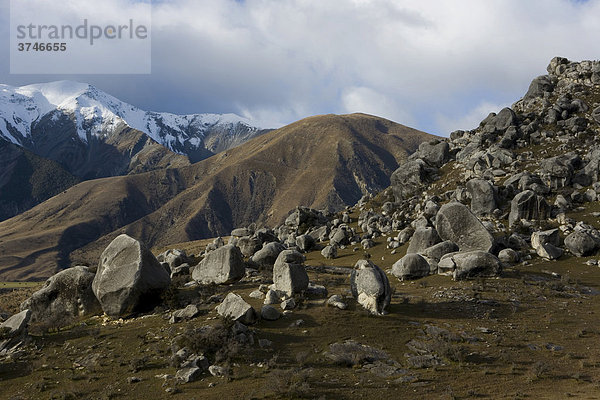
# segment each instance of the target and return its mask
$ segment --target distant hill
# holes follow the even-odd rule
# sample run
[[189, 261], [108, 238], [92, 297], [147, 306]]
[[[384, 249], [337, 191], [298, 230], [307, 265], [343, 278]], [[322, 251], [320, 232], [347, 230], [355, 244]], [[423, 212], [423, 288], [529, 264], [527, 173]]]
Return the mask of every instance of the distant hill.
[[190, 166], [135, 175], [102, 179], [82, 183], [24, 213], [0, 224], [0, 279], [21, 279], [44, 278], [74, 262], [96, 262], [101, 250], [115, 235], [124, 232], [139, 238], [150, 246], [174, 243], [226, 234], [233, 228], [254, 222], [271, 226], [280, 223], [292, 208], [300, 205], [337, 210], [357, 202], [364, 194], [377, 192], [390, 185], [389, 175], [424, 141], [432, 140], [433, 136], [378, 117], [361, 114], [327, 115], [308, 118], [255, 138], [242, 145]]

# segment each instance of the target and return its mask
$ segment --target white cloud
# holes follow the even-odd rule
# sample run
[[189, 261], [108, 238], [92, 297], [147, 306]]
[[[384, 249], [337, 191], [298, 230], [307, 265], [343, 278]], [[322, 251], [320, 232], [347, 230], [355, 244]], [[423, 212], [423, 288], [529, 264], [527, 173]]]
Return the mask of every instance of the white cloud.
[[[419, 2], [407, 0], [244, 0], [173, 0], [155, 3], [153, 15], [153, 74], [148, 77], [74, 77], [79, 80], [88, 80], [115, 95], [145, 108], [178, 112], [236, 112], [274, 123], [288, 123], [308, 115], [360, 111], [379, 115], [435, 133], [447, 135], [451, 129], [470, 128], [487, 105], [510, 104], [525, 92], [531, 79], [545, 72], [544, 68], [553, 56], [560, 55], [576, 60], [597, 58], [597, 39], [600, 35], [600, 0], [590, 0], [584, 3], [567, 0], [431, 0]], [[27, 82], [28, 77], [8, 77], [3, 80]]]

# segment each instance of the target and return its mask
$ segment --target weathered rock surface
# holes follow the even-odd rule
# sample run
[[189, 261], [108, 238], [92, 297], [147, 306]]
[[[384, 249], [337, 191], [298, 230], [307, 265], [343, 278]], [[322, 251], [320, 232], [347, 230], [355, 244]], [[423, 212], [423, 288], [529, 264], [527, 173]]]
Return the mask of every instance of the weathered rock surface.
[[77, 266], [57, 273], [47, 280], [43, 288], [36, 292], [20, 306], [22, 310], [29, 309], [31, 313], [31, 323], [40, 323], [55, 327], [60, 327], [68, 325], [79, 318], [101, 313], [102, 308], [92, 289], [92, 283], [95, 277], [94, 273], [84, 266]]
[[425, 227], [423, 228], [417, 228], [412, 236], [406, 253], [418, 253], [442, 241], [439, 236], [435, 228], [431, 227]]
[[278, 320], [283, 315], [276, 308], [270, 305], [264, 305], [261, 309], [261, 317], [263, 320], [272, 321]]
[[467, 207], [460, 203], [456, 202], [452, 202], [442, 206], [436, 217], [436, 229], [440, 237], [444, 240], [448, 240], [457, 244], [461, 252], [465, 252], [477, 250], [488, 252], [493, 248], [494, 241], [492, 236], [479, 220]]
[[545, 199], [541, 196], [536, 195], [535, 191], [529, 190], [525, 190], [515, 196], [511, 202], [511, 210], [509, 216], [509, 225], [511, 226], [522, 219], [527, 220], [543, 220], [547, 218], [549, 213], [549, 206]]
[[451, 272], [454, 280], [461, 280], [476, 277], [494, 277], [499, 275], [502, 270], [501, 264], [497, 257], [487, 252], [481, 251], [472, 251], [468, 252], [462, 252], [450, 254], [443, 257], [439, 264], [440, 271], [443, 271], [444, 274], [448, 274]]
[[596, 238], [591, 234], [584, 230], [577, 230], [565, 238], [564, 243], [567, 249], [574, 255], [578, 257], [582, 257], [591, 255], [595, 253], [600, 246], [600, 244]]
[[193, 279], [204, 284], [225, 284], [234, 282], [245, 276], [245, 265], [242, 254], [238, 247], [234, 245], [225, 245], [208, 253], [204, 259], [193, 269], [192, 276]]
[[430, 271], [430, 266], [426, 259], [419, 254], [409, 253], [392, 265], [392, 274], [401, 280], [417, 279], [429, 275]]
[[256, 322], [257, 318], [256, 312], [252, 306], [245, 301], [244, 301], [242, 297], [234, 293], [229, 293], [220, 305], [216, 309], [218, 314], [226, 318], [248, 325]]
[[143, 244], [127, 235], [123, 234], [113, 240], [104, 251], [101, 256], [96, 275], [92, 284], [93, 291], [100, 303], [104, 312], [111, 316], [124, 316], [136, 311], [147, 309], [156, 303], [161, 292], [170, 285], [170, 276], [150, 251]]
[[7, 337], [15, 337], [25, 333], [32, 313], [28, 310], [23, 310], [9, 318], [0, 325], [0, 334], [1, 334]]
[[497, 208], [496, 199], [496, 194], [493, 186], [489, 181], [482, 179], [471, 179], [467, 184], [467, 189], [471, 196], [471, 211], [476, 215], [489, 215]]
[[250, 259], [250, 263], [255, 265], [262, 269], [272, 269], [277, 258], [281, 252], [285, 250], [285, 246], [278, 242], [271, 242], [263, 245], [263, 248], [256, 252]]
[[300, 253], [294, 250], [286, 250], [281, 252], [276, 261], [273, 270], [273, 275], [274, 289], [285, 293], [290, 296], [295, 293], [299, 293], [307, 289], [309, 283], [309, 279], [304, 264], [305, 257]]
[[337, 258], [337, 246], [333, 245], [327, 245], [321, 252], [322, 256], [326, 258], [327, 259], [333, 259]]

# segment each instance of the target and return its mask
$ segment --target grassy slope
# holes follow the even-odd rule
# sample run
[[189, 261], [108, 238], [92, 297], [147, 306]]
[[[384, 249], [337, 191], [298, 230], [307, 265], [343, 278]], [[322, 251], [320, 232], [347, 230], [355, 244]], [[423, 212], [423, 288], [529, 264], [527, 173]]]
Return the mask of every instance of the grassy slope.
[[[169, 340], [189, 327], [215, 323], [213, 305], [202, 305], [205, 314], [189, 322], [171, 325], [160, 315], [107, 324], [97, 317], [89, 320], [88, 325], [35, 339], [40, 349], [36, 354], [0, 367], [4, 398], [32, 393], [38, 398], [66, 397], [109, 398], [149, 396], [153, 398], [297, 398], [305, 392], [293, 380], [305, 377], [310, 398], [352, 399], [375, 395], [381, 398], [567, 398], [594, 398], [600, 388], [600, 349], [596, 345], [600, 331], [596, 326], [596, 316], [600, 311], [596, 295], [600, 289], [600, 268], [585, 265], [586, 258], [565, 257], [553, 263], [535, 259], [530, 263], [506, 270], [501, 278], [460, 282], [441, 276], [433, 276], [414, 282], [401, 282], [390, 276], [394, 292], [389, 316], [369, 317], [351, 298], [346, 311], [325, 307], [321, 300], [306, 301], [289, 315], [276, 322], [263, 321], [254, 326], [258, 337], [274, 342], [272, 350], [255, 347], [232, 358], [235, 366], [229, 380], [206, 375], [201, 381], [180, 386], [172, 379], [163, 380], [155, 376], [176, 372], [168, 363]], [[381, 378], [360, 369], [335, 365], [323, 355], [330, 344], [351, 339], [386, 351], [407, 370], [391, 377]], [[405, 355], [411, 352], [406, 345], [411, 339], [425, 342], [444, 359], [445, 365], [427, 369], [412, 368]], [[180, 295], [205, 298], [217, 292], [236, 291], [259, 310], [263, 302], [247, 296], [259, 283], [239, 283], [198, 293], [186, 289]], [[313, 272], [309, 273], [312, 282], [325, 285], [331, 294], [349, 295], [348, 276]], [[342, 256], [332, 262], [323, 259], [317, 251], [307, 254], [307, 265], [334, 265], [351, 267], [364, 253], [348, 249], [341, 252]], [[369, 253], [378, 265], [388, 269], [406, 249], [393, 256], [385, 247], [385, 238], [379, 238]], [[424, 338], [423, 331], [430, 324], [472, 340], [456, 342]], [[72, 363], [100, 354], [99, 361], [92, 366], [74, 368]], [[208, 242], [181, 243], [173, 246], [195, 252]], [[142, 377], [142, 383], [128, 384], [128, 376]], [[165, 392], [166, 387], [176, 387], [181, 392], [174, 395]], [[305, 322], [301, 327], [290, 327], [299, 318]], [[143, 365], [142, 369], [134, 372], [135, 365]], [[259, 361], [269, 366], [256, 366]]]

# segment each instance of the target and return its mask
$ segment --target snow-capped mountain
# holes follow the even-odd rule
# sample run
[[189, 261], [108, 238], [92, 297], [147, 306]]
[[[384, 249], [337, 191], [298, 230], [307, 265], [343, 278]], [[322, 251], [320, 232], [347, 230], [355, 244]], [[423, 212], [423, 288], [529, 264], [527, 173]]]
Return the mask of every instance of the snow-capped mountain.
[[131, 129], [141, 132], [176, 154], [187, 156], [191, 162], [196, 162], [218, 152], [236, 146], [263, 132], [248, 120], [233, 114], [204, 114], [182, 115], [145, 111], [124, 102], [88, 84], [69, 81], [55, 82], [16, 87], [0, 84], [0, 138], [29, 149], [39, 154], [41, 149], [37, 142], [56, 141], [56, 128], [63, 129], [70, 124], [71, 140], [84, 145], [97, 141], [107, 143], [114, 139], [115, 134], [130, 133]]

